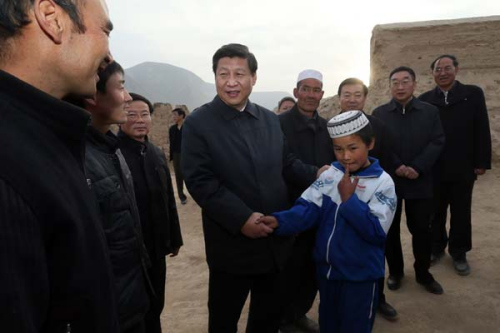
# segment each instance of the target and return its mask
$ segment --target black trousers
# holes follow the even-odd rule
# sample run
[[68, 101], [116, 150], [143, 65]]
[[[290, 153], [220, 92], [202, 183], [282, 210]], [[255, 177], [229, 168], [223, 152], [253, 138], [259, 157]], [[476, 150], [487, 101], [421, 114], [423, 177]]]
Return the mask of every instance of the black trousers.
[[145, 332], [150, 333], [162, 333], [160, 317], [164, 307], [165, 286], [166, 280], [166, 262], [164, 257], [163, 259], [151, 260], [152, 266], [148, 270], [149, 277], [153, 288], [155, 292], [155, 295], [150, 295], [150, 308], [144, 319], [145, 327]]
[[[440, 182], [435, 188], [435, 203], [436, 203], [434, 216], [432, 221], [433, 243], [433, 253], [439, 253], [445, 250], [448, 244], [448, 251], [452, 257], [456, 258], [462, 256], [472, 248], [471, 221], [471, 212], [472, 196], [474, 181], [466, 182]], [[450, 222], [449, 237], [446, 229], [447, 213], [449, 207], [450, 211]]]
[[[407, 224], [409, 230], [412, 236], [412, 247], [415, 260], [414, 264], [414, 268], [417, 281], [424, 284], [434, 281], [433, 277], [429, 272], [432, 243], [431, 220], [433, 209], [433, 203], [432, 199], [405, 199], [404, 201]], [[388, 234], [386, 244], [386, 256], [390, 275], [402, 277], [404, 274], [404, 264], [400, 234], [400, 226], [402, 210], [402, 199], [398, 199], [398, 203], [394, 219]]]
[[173, 164], [175, 175], [178, 194], [180, 200], [184, 200], [186, 199], [186, 195], [184, 193], [184, 180], [181, 168], [181, 154], [179, 153], [173, 153]]
[[313, 257], [313, 251], [315, 243], [316, 233], [316, 228], [302, 233], [296, 239], [293, 248], [291, 257], [288, 261], [284, 271], [285, 275], [285, 279], [284, 284], [285, 288], [284, 303], [285, 308], [283, 322], [292, 322], [308, 313], [314, 302], [318, 290], [316, 272], [316, 266]]
[[209, 316], [209, 333], [232, 333], [237, 332], [237, 326], [244, 304], [250, 292], [250, 307], [246, 331], [248, 333], [274, 333], [278, 332], [280, 321], [282, 314], [282, 298], [283, 288], [281, 284], [283, 273], [275, 273], [256, 275], [238, 275], [210, 269], [209, 278], [209, 298], [208, 302]]

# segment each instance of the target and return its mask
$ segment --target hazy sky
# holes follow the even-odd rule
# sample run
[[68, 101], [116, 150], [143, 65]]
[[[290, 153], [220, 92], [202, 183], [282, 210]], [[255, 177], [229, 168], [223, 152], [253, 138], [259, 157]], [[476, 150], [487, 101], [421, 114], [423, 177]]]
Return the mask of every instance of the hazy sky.
[[115, 26], [110, 39], [111, 50], [117, 61], [127, 68], [146, 61], [164, 62], [190, 70], [208, 82], [214, 82], [211, 67], [212, 54], [222, 45], [233, 42], [246, 44], [256, 56], [259, 65], [256, 91], [281, 91], [292, 92], [298, 72], [308, 67], [323, 72], [325, 96], [334, 95], [339, 83], [346, 77], [356, 76], [369, 82], [370, 37], [375, 25], [379, 24], [500, 15], [500, 0], [431, 0], [409, 1], [384, 0], [364, 1], [314, 0], [242, 0], [238, 1], [222, 0], [203, 1], [199, 0], [107, 0], [111, 18]]

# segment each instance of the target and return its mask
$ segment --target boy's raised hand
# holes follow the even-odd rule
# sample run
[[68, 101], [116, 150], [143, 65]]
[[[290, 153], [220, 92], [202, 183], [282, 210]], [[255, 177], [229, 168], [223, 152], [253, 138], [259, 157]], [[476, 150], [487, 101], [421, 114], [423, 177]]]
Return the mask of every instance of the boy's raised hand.
[[355, 191], [359, 181], [359, 177], [356, 176], [352, 182], [350, 178], [349, 167], [348, 164], [345, 169], [345, 171], [344, 175], [338, 185], [338, 190], [341, 197], [342, 202], [346, 202]]
[[272, 216], [261, 216], [257, 222], [257, 223], [261, 223], [273, 229], [276, 229], [279, 225], [279, 224], [276, 218]]

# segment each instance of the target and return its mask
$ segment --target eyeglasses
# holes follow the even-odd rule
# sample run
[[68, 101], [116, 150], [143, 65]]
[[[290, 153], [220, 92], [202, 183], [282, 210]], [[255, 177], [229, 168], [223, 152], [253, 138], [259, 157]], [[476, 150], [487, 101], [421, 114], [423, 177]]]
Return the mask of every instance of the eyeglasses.
[[453, 72], [455, 69], [455, 67], [450, 65], [451, 66], [446, 66], [443, 68], [439, 67], [435, 67], [433, 71], [435, 74], [439, 74], [439, 73], [443, 72], [448, 74]]
[[391, 87], [394, 88], [399, 88], [397, 87], [402, 86], [404, 88], [410, 85], [413, 81], [409, 79], [404, 79], [400, 81], [396, 80], [392, 80], [390, 83]]
[[150, 119], [151, 117], [150, 113], [149, 112], [145, 112], [140, 114], [133, 112], [128, 112], [127, 115], [128, 119], [132, 121], [135, 121], [139, 119], [139, 118], [144, 119]]

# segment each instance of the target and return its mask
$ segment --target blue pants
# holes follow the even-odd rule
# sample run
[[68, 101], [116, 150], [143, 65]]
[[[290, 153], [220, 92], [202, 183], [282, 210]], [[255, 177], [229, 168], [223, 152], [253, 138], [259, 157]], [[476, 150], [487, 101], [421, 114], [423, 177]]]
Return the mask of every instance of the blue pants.
[[330, 281], [323, 277], [318, 277], [319, 281], [320, 304], [319, 309], [320, 333], [367, 333], [372, 331], [378, 302], [378, 280], [363, 282], [337, 281]]

